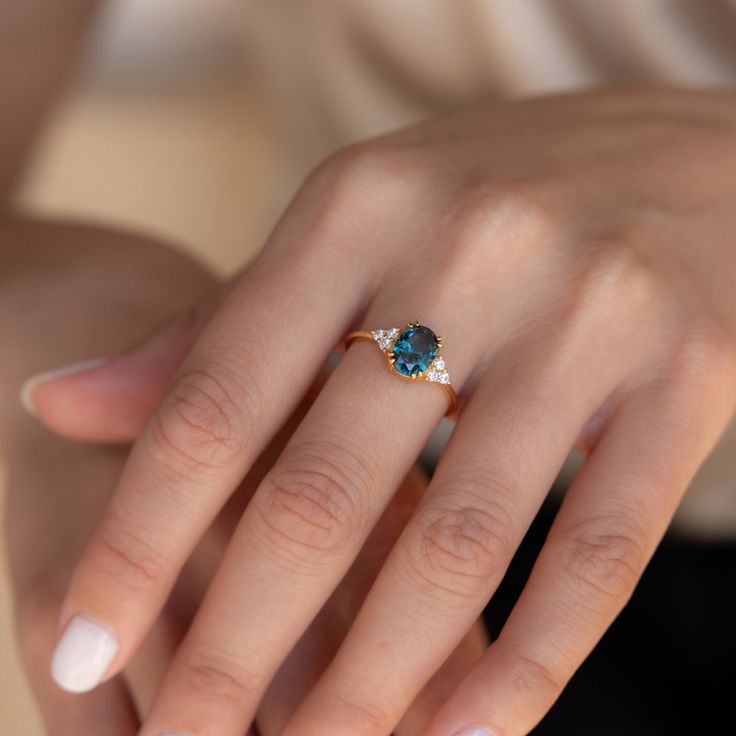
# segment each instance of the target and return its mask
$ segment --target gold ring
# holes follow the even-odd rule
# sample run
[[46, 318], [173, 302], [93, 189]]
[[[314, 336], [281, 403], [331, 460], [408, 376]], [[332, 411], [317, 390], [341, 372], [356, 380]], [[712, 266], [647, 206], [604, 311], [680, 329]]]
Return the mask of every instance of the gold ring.
[[448, 408], [445, 416], [451, 416], [458, 409], [458, 398], [451, 384], [450, 376], [446, 368], [445, 360], [440, 354], [442, 340], [432, 329], [413, 321], [405, 327], [353, 332], [348, 335], [345, 342], [346, 348], [356, 341], [362, 340], [376, 343], [386, 357], [391, 371], [405, 380], [422, 380], [439, 385], [448, 396]]

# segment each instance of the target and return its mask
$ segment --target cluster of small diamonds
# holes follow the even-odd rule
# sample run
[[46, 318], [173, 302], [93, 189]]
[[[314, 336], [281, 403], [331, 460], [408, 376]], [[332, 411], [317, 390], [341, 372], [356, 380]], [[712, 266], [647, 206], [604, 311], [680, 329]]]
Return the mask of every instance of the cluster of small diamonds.
[[377, 342], [379, 346], [382, 350], [388, 350], [391, 346], [394, 340], [400, 335], [400, 328], [391, 328], [387, 330], [376, 330], [372, 332], [373, 337]]
[[437, 356], [430, 367], [426, 374], [426, 379], [431, 382], [438, 382], [442, 384], [450, 384], [450, 377], [445, 367], [445, 359], [441, 356]]

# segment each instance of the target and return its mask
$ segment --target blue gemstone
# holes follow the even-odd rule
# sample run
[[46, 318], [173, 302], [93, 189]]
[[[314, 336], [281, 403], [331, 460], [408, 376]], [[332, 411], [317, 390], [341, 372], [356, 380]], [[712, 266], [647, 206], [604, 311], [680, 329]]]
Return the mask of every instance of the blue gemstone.
[[392, 349], [393, 366], [397, 371], [406, 376], [412, 376], [422, 373], [428, 369], [438, 351], [438, 340], [436, 334], [427, 327], [419, 325], [406, 328], [397, 338]]

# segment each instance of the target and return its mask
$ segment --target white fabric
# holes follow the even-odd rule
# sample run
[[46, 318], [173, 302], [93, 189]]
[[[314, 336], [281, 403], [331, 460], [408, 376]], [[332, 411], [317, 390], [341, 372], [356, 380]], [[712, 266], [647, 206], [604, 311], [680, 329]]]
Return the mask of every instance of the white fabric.
[[438, 109], [483, 98], [549, 93], [609, 82], [653, 81], [691, 85], [724, 85], [736, 82], [736, 0], [434, 0], [251, 0], [250, 11], [242, 13], [242, 26], [259, 55], [302, 140], [323, 141], [325, 146], [366, 136], [412, 121]]

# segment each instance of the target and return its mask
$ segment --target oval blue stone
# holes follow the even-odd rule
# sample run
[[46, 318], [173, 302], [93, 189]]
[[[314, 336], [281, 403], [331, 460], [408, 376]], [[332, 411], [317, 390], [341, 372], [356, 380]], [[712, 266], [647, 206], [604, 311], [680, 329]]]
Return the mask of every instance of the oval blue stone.
[[398, 336], [392, 348], [393, 367], [405, 376], [412, 376], [422, 373], [427, 370], [438, 352], [438, 342], [436, 334], [427, 327], [419, 325], [407, 328]]

